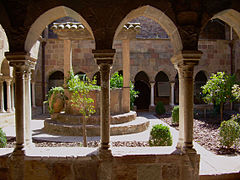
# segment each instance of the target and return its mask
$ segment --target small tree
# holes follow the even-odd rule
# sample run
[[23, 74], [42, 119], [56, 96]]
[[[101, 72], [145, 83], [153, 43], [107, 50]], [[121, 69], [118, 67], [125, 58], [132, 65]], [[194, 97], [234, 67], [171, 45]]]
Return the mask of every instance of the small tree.
[[203, 98], [206, 103], [212, 103], [216, 105], [220, 105], [221, 122], [223, 119], [223, 108], [224, 104], [228, 101], [232, 103], [235, 99], [232, 94], [232, 88], [235, 82], [235, 76], [226, 75], [224, 72], [217, 72], [216, 74], [212, 74], [212, 75], [205, 85], [200, 88], [202, 88]]
[[74, 76], [71, 75], [71, 71], [70, 74], [70, 78], [68, 81], [68, 86], [69, 90], [73, 92], [71, 99], [72, 106], [73, 106], [79, 109], [79, 113], [83, 115], [82, 125], [83, 145], [85, 147], [87, 147], [87, 141], [86, 122], [88, 117], [95, 113], [94, 101], [89, 95], [90, 90], [97, 89], [99, 88], [93, 84], [95, 84], [95, 81], [90, 81], [90, 80], [86, 78], [86, 81], [81, 81], [78, 75]]

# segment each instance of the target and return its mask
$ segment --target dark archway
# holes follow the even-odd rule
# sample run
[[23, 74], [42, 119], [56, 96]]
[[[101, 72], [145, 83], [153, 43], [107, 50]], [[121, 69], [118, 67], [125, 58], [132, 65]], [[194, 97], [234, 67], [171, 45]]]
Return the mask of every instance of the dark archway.
[[178, 72], [175, 77], [174, 93], [174, 104], [179, 104], [179, 83]]
[[201, 89], [202, 91], [201, 87], [206, 84], [207, 80], [207, 78], [204, 72], [205, 71], [200, 71], [196, 74], [195, 78], [194, 87], [194, 104], [203, 104], [204, 102], [201, 95]]
[[64, 73], [60, 71], [57, 71], [53, 73], [49, 76], [49, 81], [48, 90], [52, 88], [53, 87], [59, 86], [63, 86], [64, 82]]
[[149, 109], [150, 101], [150, 90], [149, 79], [145, 72], [141, 71], [135, 77], [135, 81], [134, 85], [135, 87], [134, 89], [139, 92], [138, 96], [135, 101], [135, 104], [137, 108], [137, 110], [147, 110]]
[[155, 84], [154, 88], [155, 92], [155, 104], [160, 101], [164, 103], [165, 104], [169, 104], [170, 98], [170, 87], [169, 80], [168, 76], [163, 72], [161, 71], [156, 75], [155, 80]]
[[87, 76], [85, 75], [87, 74], [81, 71], [75, 74], [78, 75], [81, 80], [86, 80]]
[[100, 72], [99, 71], [95, 73], [92, 80], [94, 80], [94, 77], [96, 81], [96, 85], [101, 86]]

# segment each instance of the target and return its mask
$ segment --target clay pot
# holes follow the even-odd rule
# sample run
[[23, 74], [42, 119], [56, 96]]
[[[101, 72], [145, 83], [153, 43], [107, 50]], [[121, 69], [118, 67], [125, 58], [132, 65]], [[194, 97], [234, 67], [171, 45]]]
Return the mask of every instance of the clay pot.
[[51, 110], [52, 108], [52, 112], [50, 113], [60, 113], [64, 108], [64, 102], [63, 95], [59, 94], [61, 93], [55, 93], [57, 94], [53, 94], [50, 99], [49, 102], [49, 106]]

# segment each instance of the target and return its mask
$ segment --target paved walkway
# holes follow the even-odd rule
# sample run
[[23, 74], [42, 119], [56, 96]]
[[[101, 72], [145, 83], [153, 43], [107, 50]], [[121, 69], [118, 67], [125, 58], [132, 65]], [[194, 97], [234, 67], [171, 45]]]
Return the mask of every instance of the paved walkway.
[[[201, 158], [200, 163], [200, 175], [222, 174], [227, 173], [240, 173], [240, 156], [224, 156], [216, 155], [200, 146], [200, 145], [194, 142], [194, 147], [200, 155]], [[59, 136], [51, 135], [43, 133], [41, 129], [42, 129], [44, 125], [44, 121], [42, 116], [32, 119], [32, 131], [34, 139], [39, 139], [48, 141], [65, 142], [78, 142], [82, 141], [82, 137], [74, 136]], [[168, 125], [163, 122], [150, 113], [139, 113], [137, 118], [144, 118], [149, 120], [150, 124], [149, 128], [145, 131], [140, 133], [125, 135], [111, 136], [110, 139], [112, 141], [148, 141], [151, 129], [153, 125], [157, 124], [161, 124]], [[178, 131], [170, 126], [170, 130], [173, 137], [173, 144], [171, 148], [175, 148], [177, 143], [178, 137]], [[15, 136], [15, 126], [9, 126], [2, 129], [6, 132], [7, 136]], [[100, 137], [88, 137], [88, 141], [100, 140]], [[143, 151], [138, 148], [138, 151]], [[166, 150], [170, 150], [166, 148]]]

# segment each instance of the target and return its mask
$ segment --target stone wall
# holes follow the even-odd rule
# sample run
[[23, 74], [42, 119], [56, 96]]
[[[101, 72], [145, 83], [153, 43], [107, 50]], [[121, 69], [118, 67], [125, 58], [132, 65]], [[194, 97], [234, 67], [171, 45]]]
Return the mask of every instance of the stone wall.
[[[99, 157], [96, 153], [88, 154], [91, 152], [95, 152], [94, 149], [80, 148], [63, 148], [57, 153], [52, 149], [44, 150], [44, 148], [38, 148], [38, 152], [47, 153], [43, 156], [39, 155], [36, 156], [30, 155], [23, 157], [22, 161], [15, 161], [17, 157], [13, 156], [9, 159], [7, 155], [3, 156], [0, 156], [0, 179], [9, 180], [14, 176], [16, 176], [21, 179], [17, 174], [23, 172], [23, 176], [25, 180], [35, 180], [70, 179], [93, 180], [100, 179], [125, 180], [153, 180], [157, 179], [162, 180], [197, 180], [199, 171], [199, 155], [194, 154], [184, 155], [166, 153], [168, 154], [161, 154], [156, 152], [161, 150], [161, 148], [147, 148], [145, 152], [153, 152], [153, 154], [145, 153], [139, 153], [135, 154], [138, 150], [135, 151], [134, 148], [127, 148], [132, 152], [129, 154], [121, 154], [122, 149], [114, 150], [115, 153], [118, 152], [113, 158], [105, 159], [99, 159]], [[56, 153], [54, 156], [47, 154], [53, 151]], [[84, 152], [88, 156], [82, 156], [80, 152]], [[77, 152], [75, 156], [70, 153], [74, 151]]]

